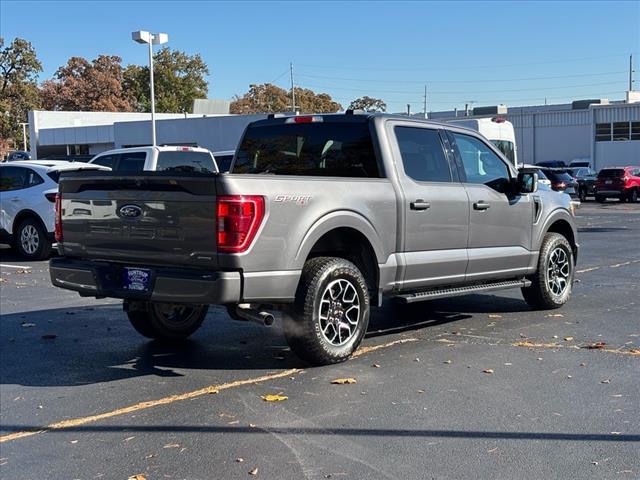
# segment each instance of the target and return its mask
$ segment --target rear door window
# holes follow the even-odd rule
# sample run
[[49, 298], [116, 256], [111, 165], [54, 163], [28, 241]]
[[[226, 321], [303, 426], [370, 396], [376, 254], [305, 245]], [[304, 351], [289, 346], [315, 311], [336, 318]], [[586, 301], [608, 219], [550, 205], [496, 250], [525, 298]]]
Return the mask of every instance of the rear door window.
[[452, 177], [450, 167], [444, 153], [439, 133], [434, 129], [396, 126], [395, 133], [402, 159], [403, 167], [406, 175], [417, 181], [426, 182], [452, 182]]
[[108, 154], [108, 155], [101, 156], [97, 158], [90, 163], [94, 164], [99, 165], [111, 168], [113, 168], [119, 157], [119, 155]]
[[143, 171], [146, 159], [146, 152], [126, 152], [119, 154], [120, 158], [116, 166], [116, 171], [123, 171], [134, 172]]
[[248, 128], [237, 152], [233, 173], [250, 173], [288, 175], [381, 178], [381, 173], [374, 151], [372, 141], [367, 122], [357, 122], [299, 123], [252, 126]]
[[187, 151], [163, 151], [158, 154], [156, 171], [172, 171], [180, 173], [201, 173], [208, 174], [217, 172], [211, 155], [207, 152]]
[[28, 172], [26, 168], [18, 167], [2, 167], [0, 170], [0, 191], [13, 191], [26, 188], [27, 182]]

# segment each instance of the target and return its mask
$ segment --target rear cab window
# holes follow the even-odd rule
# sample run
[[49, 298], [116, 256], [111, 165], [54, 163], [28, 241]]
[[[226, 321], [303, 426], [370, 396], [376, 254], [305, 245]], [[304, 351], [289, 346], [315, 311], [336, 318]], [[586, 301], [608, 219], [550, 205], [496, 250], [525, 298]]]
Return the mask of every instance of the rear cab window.
[[209, 153], [196, 151], [163, 151], [159, 152], [156, 167], [156, 171], [170, 171], [182, 173], [196, 173], [211, 174], [217, 171], [213, 158]]
[[331, 122], [326, 122], [255, 125], [248, 127], [236, 154], [232, 173], [319, 176], [381, 178], [382, 174], [374, 150], [368, 122]]

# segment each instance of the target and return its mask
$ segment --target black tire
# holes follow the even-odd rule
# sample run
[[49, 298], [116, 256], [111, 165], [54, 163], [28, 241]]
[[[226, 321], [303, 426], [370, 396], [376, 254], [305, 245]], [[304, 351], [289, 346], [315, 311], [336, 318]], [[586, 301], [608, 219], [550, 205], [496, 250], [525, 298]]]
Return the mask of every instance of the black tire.
[[14, 239], [14, 244], [16, 249], [21, 256], [29, 260], [44, 260], [51, 254], [52, 244], [49, 239], [46, 231], [41, 222], [37, 218], [30, 217], [20, 222], [16, 231]]
[[128, 307], [127, 315], [132, 325], [137, 332], [148, 338], [171, 342], [184, 340], [200, 328], [208, 311], [208, 305], [173, 304], [154, 302], [131, 302]]
[[595, 197], [596, 202], [600, 203], [604, 203], [606, 199], [606, 197], [599, 195], [596, 194]]
[[[283, 317], [285, 337], [293, 352], [311, 365], [325, 365], [338, 363], [347, 360], [360, 344], [367, 330], [370, 310], [370, 300], [366, 282], [360, 270], [348, 260], [334, 257], [317, 257], [306, 262], [297, 292], [295, 302]], [[326, 318], [321, 318], [323, 310]]]
[[[545, 235], [540, 252], [536, 274], [530, 277], [532, 285], [521, 289], [525, 300], [533, 309], [552, 309], [559, 308], [567, 302], [571, 293], [575, 269], [573, 252], [569, 241], [561, 234], [550, 232]], [[566, 267], [558, 268], [554, 264], [554, 258], [566, 259]], [[563, 253], [556, 253], [559, 249]]]
[[583, 188], [579, 189], [579, 198], [581, 202], [586, 202], [587, 198], [587, 192], [586, 188]]
[[637, 203], [638, 201], [638, 190], [635, 188], [631, 190], [628, 195], [627, 198], [630, 203]]

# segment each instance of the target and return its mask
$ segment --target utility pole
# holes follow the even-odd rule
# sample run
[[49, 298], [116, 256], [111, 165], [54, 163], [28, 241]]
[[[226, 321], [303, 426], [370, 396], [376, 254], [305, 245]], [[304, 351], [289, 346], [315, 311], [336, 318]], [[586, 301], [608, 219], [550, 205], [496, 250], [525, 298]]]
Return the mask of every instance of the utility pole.
[[293, 65], [291, 61], [290, 63], [290, 73], [291, 89], [291, 93], [292, 111], [295, 115], [296, 110], [295, 103], [295, 88], [294, 84]]
[[629, 60], [629, 91], [633, 91], [633, 82], [634, 84], [633, 77], [633, 72], [634, 74], [633, 65], [633, 55], [630, 55]]
[[409, 104], [407, 104], [407, 115], [410, 116], [411, 114], [411, 105]]
[[427, 86], [425, 83], [424, 90], [424, 102], [423, 107], [424, 115], [424, 119], [426, 119], [428, 118], [427, 113]]
[[22, 126], [23, 132], [23, 151], [27, 151], [27, 142], [26, 127], [28, 124], [29, 123], [21, 122], [20, 125]]

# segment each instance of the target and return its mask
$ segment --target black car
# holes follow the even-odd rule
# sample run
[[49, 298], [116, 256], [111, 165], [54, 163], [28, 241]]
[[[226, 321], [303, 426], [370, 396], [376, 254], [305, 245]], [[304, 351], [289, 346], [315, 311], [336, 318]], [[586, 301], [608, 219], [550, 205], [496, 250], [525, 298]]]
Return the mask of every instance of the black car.
[[564, 169], [543, 168], [539, 170], [542, 170], [551, 183], [551, 188], [556, 191], [563, 192], [574, 198], [578, 198], [579, 182], [569, 174], [566, 168]]
[[542, 162], [536, 163], [536, 166], [546, 168], [555, 168], [566, 169], [567, 167], [566, 163], [562, 161], [544, 161]]
[[569, 169], [570, 174], [578, 181], [578, 190], [580, 201], [582, 202], [586, 201], [587, 197], [595, 195], [595, 183], [597, 176], [597, 172], [589, 167], [578, 167]]

